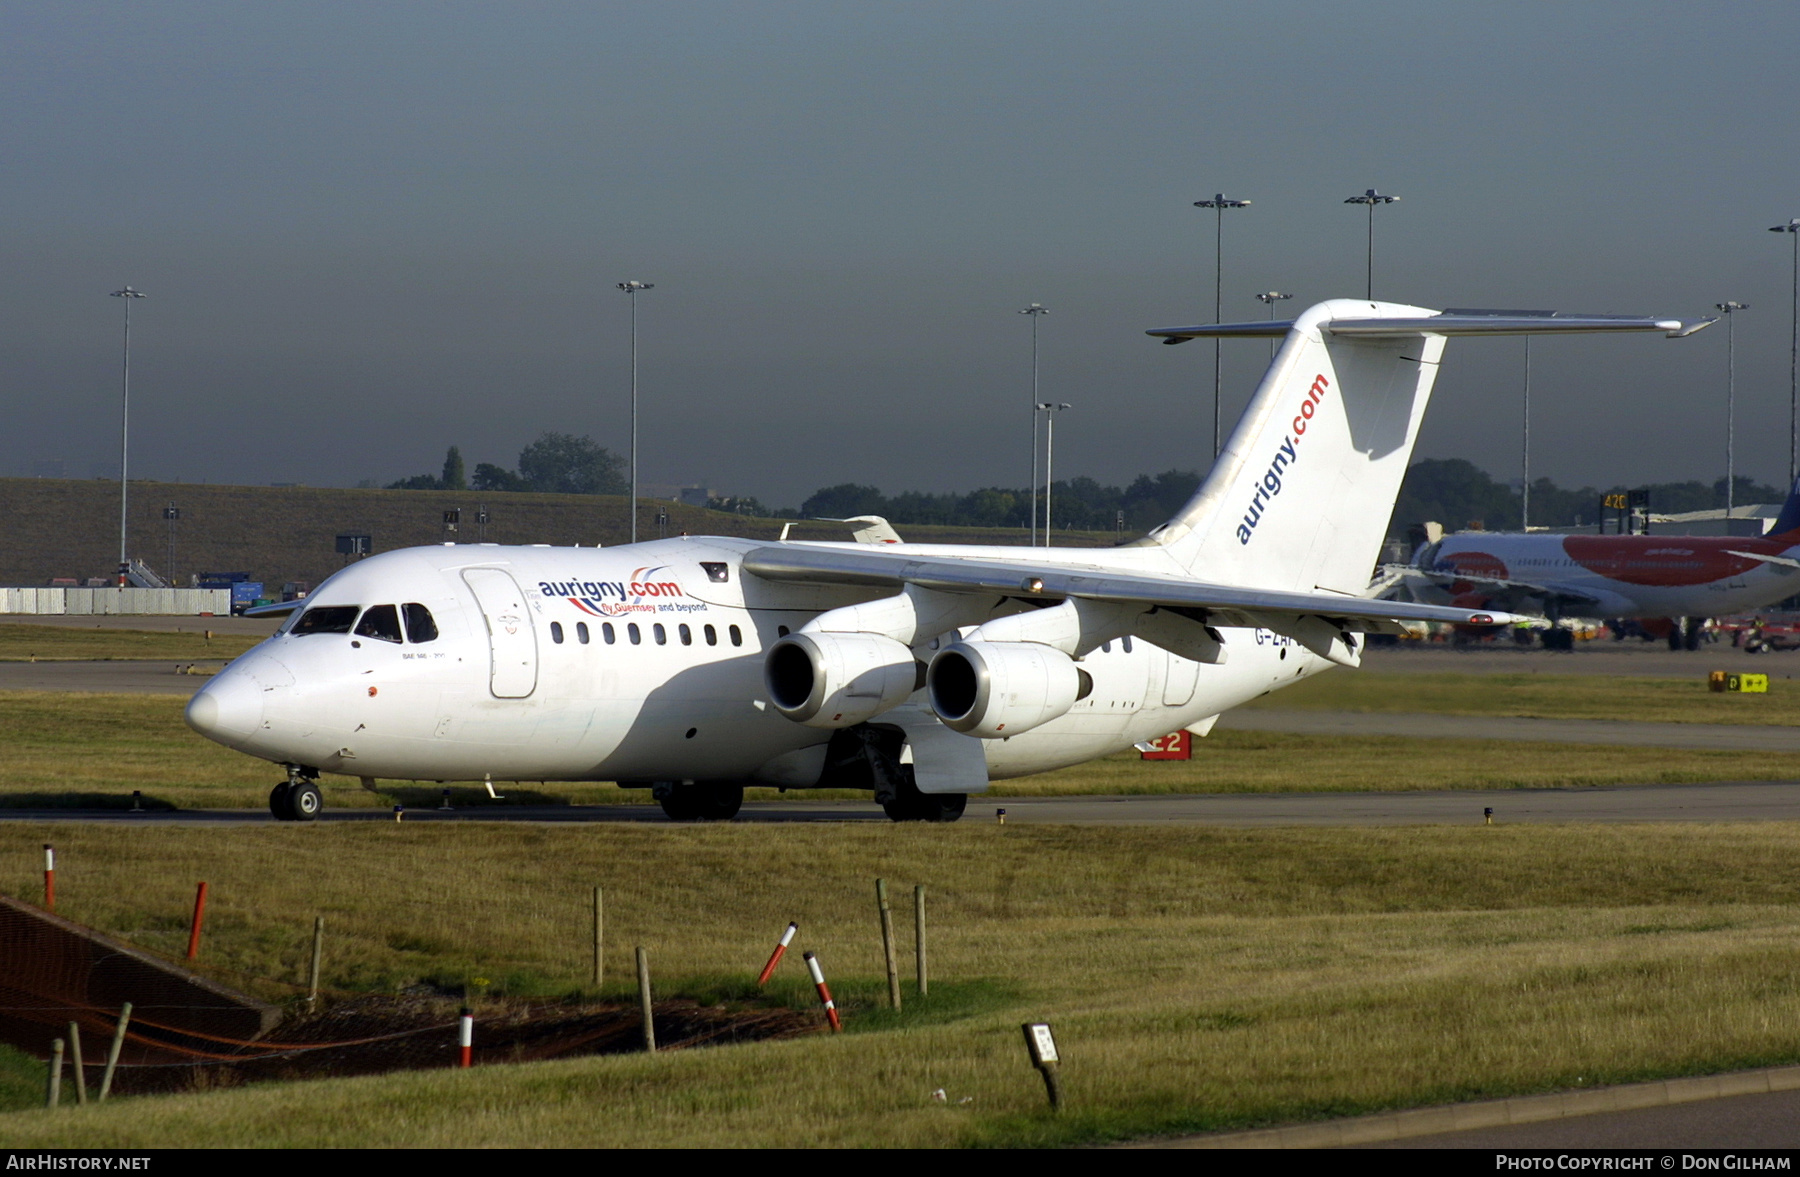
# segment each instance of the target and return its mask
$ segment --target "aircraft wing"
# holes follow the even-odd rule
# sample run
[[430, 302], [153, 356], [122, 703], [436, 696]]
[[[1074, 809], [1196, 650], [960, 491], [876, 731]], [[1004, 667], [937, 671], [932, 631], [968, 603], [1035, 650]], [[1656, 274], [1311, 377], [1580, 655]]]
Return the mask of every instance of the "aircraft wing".
[[1073, 567], [1020, 559], [923, 555], [897, 551], [790, 545], [752, 549], [742, 559], [745, 572], [769, 579], [899, 587], [909, 583], [935, 590], [1054, 600], [1075, 597], [1098, 601], [1203, 610], [1214, 624], [1268, 628], [1274, 619], [1323, 618], [1342, 628], [1362, 632], [1391, 632], [1397, 622], [1429, 621], [1463, 625], [1505, 625], [1516, 620], [1509, 614], [1359, 597], [1326, 592], [1295, 592], [1210, 584], [1178, 577], [1118, 571], [1098, 566]]
[[1757, 554], [1739, 551], [1726, 551], [1728, 555], [1769, 564], [1781, 568], [1800, 569], [1800, 560], [1779, 556]]
[[1376, 584], [1381, 592], [1392, 592], [1399, 588], [1411, 589], [1415, 584], [1424, 583], [1443, 588], [1458, 582], [1478, 586], [1507, 601], [1507, 609], [1518, 609], [1526, 598], [1535, 597], [1547, 601], [1554, 600], [1575, 606], [1598, 605], [1600, 600], [1592, 594], [1562, 586], [1458, 572], [1426, 571], [1408, 567], [1404, 571]]

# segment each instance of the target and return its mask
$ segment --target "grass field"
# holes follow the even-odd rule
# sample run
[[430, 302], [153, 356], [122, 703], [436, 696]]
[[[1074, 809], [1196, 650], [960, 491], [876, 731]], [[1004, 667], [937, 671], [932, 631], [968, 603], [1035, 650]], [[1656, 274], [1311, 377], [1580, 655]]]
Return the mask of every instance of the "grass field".
[[1767, 695], [1709, 691], [1703, 672], [1689, 678], [1524, 674], [1392, 673], [1334, 671], [1308, 679], [1246, 705], [1253, 709], [1316, 709], [1376, 712], [1414, 712], [1456, 715], [1800, 726], [1800, 683], [1771, 678]]
[[[1791, 779], [1793, 759], [1780, 753], [1646, 748], [1219, 731], [1197, 743], [1193, 761], [1144, 762], [1131, 752], [1048, 774], [995, 783], [995, 797], [1095, 793], [1161, 793], [1558, 787], [1628, 783], [1696, 783], [1709, 781]], [[142, 791], [146, 805], [164, 808], [262, 808], [281, 770], [198, 737], [181, 720], [185, 700], [175, 696], [0, 692], [0, 807], [128, 807], [133, 791]], [[373, 807], [439, 804], [439, 787], [386, 781], [379, 796], [365, 790], [352, 778], [326, 776], [321, 781], [329, 807]], [[583, 804], [648, 801], [645, 793], [602, 784], [525, 783], [503, 787], [508, 803]], [[456, 805], [488, 803], [480, 785], [453, 786]], [[775, 799], [775, 790], [750, 790], [752, 799]], [[869, 798], [864, 794], [824, 792], [810, 796]]]
[[191, 631], [173, 632], [104, 628], [53, 627], [26, 623], [0, 623], [0, 661], [103, 661], [114, 660], [195, 662], [214, 667], [239, 655], [263, 639], [246, 635], [211, 633], [206, 627], [207, 618], [193, 618]]
[[[1178, 828], [792, 826], [472, 827], [374, 825], [133, 830], [106, 826], [10, 825], [0, 848], [0, 888], [35, 895], [41, 841], [59, 848], [59, 911], [161, 953], [179, 953], [195, 879], [212, 884], [203, 968], [223, 980], [299, 978], [313, 914], [327, 918], [326, 982], [342, 992], [484, 977], [495, 993], [576, 993], [584, 972], [587, 887], [607, 887], [612, 975], [622, 982], [631, 944], [647, 945], [660, 995], [713, 994], [747, 985], [782, 925], [794, 918], [849, 1009], [850, 1033], [743, 1046], [244, 1088], [0, 1116], [8, 1146], [892, 1146], [1056, 1144], [1255, 1125], [1799, 1060], [1800, 826], [1766, 823], [1739, 826], [1500, 827], [1236, 831]], [[898, 890], [928, 884], [935, 997], [892, 1014], [872, 1008], [883, 984], [871, 881], [879, 874]], [[1025, 1019], [1052, 1021], [1064, 1054], [1065, 1114], [1052, 1118], [1018, 1037]], [[805, 1000], [798, 966], [783, 966], [784, 994]]]

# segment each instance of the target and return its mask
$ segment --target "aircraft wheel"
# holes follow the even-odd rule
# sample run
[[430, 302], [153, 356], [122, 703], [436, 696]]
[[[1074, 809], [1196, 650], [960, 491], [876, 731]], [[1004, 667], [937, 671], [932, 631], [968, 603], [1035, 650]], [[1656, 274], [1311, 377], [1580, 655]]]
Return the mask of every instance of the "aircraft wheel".
[[743, 785], [729, 782], [714, 782], [694, 787], [696, 815], [702, 820], [717, 821], [728, 821], [736, 817], [743, 803]]
[[1670, 628], [1667, 640], [1668, 648], [1673, 651], [1680, 651], [1683, 647], [1682, 623], [1680, 618], [1669, 619]]
[[311, 821], [316, 819], [323, 810], [322, 794], [315, 781], [303, 780], [290, 788], [286, 804], [291, 813], [291, 819], [299, 821]]
[[901, 780], [894, 799], [882, 807], [892, 821], [954, 822], [962, 816], [967, 802], [967, 794], [924, 794], [917, 788], [909, 766]]
[[930, 794], [923, 796], [926, 812], [923, 820], [942, 823], [950, 823], [959, 820], [964, 814], [967, 801], [967, 794]]
[[269, 795], [269, 807], [272, 814], [278, 821], [285, 821], [296, 820], [289, 806], [289, 797], [290, 783], [283, 781], [273, 787]]
[[699, 820], [702, 815], [696, 789], [690, 786], [686, 787], [678, 785], [669, 791], [668, 795], [658, 799], [661, 806], [670, 821], [684, 822]]

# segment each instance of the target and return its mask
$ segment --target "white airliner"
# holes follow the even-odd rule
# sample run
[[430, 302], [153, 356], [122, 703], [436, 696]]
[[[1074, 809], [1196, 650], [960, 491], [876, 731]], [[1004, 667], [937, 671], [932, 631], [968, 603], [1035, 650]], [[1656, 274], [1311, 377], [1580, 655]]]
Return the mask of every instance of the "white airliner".
[[277, 818], [309, 820], [320, 811], [319, 773], [420, 781], [609, 781], [649, 789], [672, 819], [732, 818], [746, 786], [870, 789], [894, 820], [955, 820], [988, 782], [1083, 763], [1183, 727], [1204, 735], [1221, 712], [1330, 667], [1358, 665], [1362, 636], [1422, 620], [1504, 625], [1507, 614], [1364, 597], [1449, 335], [1637, 330], [1684, 334], [1698, 326], [1673, 320], [1563, 317], [1553, 321], [1345, 300], [1320, 303], [1293, 320], [1154, 330], [1166, 343], [1207, 336], [1279, 335], [1285, 340], [1204, 485], [1175, 517], [1132, 545], [1101, 549], [785, 542], [690, 536], [605, 549], [455, 545], [394, 550], [353, 564], [320, 585], [275, 636], [234, 661], [189, 703], [189, 725], [217, 742], [287, 767], [269, 802]]

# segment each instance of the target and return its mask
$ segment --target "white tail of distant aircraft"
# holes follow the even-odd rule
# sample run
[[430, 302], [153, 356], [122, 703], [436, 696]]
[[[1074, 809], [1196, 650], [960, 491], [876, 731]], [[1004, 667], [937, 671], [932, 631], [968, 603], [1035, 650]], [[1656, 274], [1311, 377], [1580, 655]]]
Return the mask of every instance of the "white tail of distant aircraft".
[[1181, 728], [1205, 732], [1221, 712], [1326, 668], [1359, 663], [1362, 636], [1421, 620], [1501, 625], [1510, 615], [1363, 598], [1449, 335], [1628, 330], [1686, 334], [1704, 322], [1439, 311], [1366, 301], [1331, 301], [1286, 322], [1153, 330], [1170, 343], [1206, 336], [1283, 335], [1283, 344], [1206, 481], [1178, 515], [1132, 546], [1101, 549], [760, 541], [687, 536], [603, 550], [455, 545], [384, 553], [346, 568], [319, 587], [276, 636], [232, 664], [193, 698], [187, 719], [202, 734], [289, 769], [270, 801], [278, 818], [312, 818], [321, 808], [318, 773], [410, 780], [609, 780], [650, 789], [672, 818], [732, 817], [746, 786], [870, 788], [894, 819], [953, 820], [988, 781], [1077, 764]]

